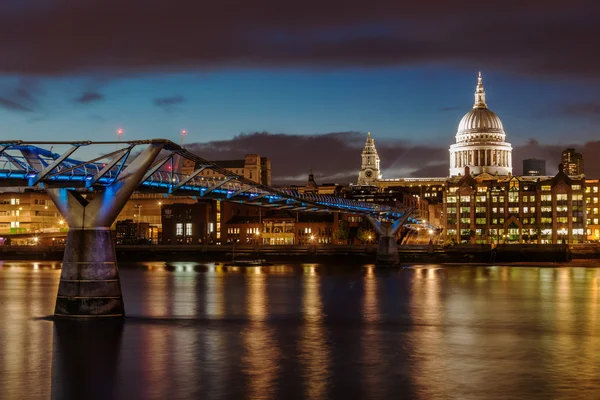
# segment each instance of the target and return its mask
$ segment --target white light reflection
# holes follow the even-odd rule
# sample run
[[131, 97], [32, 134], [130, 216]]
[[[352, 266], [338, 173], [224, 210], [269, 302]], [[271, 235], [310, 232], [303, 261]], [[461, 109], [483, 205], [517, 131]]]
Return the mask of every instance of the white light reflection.
[[[444, 398], [444, 392], [443, 377], [452, 372], [454, 368], [448, 368], [444, 359], [434, 356], [438, 354], [444, 354], [444, 346], [448, 346], [448, 340], [444, 332], [444, 312], [445, 308], [441, 298], [440, 286], [444, 275], [444, 270], [431, 267], [424, 267], [414, 270], [413, 283], [411, 290], [411, 315], [414, 325], [420, 326], [419, 334], [414, 336], [415, 367], [412, 376], [415, 381], [415, 386], [419, 388], [419, 392], [427, 393], [433, 398]], [[451, 339], [458, 339], [468, 341], [473, 339], [469, 331], [463, 331], [458, 333], [448, 331], [447, 335], [454, 335]], [[454, 307], [459, 307], [458, 315], [467, 315], [469, 311], [462, 309], [465, 304], [461, 303], [454, 303]], [[432, 385], [431, 376], [439, 377], [436, 383]]]
[[326, 332], [324, 328], [322, 301], [320, 294], [320, 278], [316, 273], [315, 266], [304, 267], [303, 282], [303, 308], [304, 320], [299, 346], [299, 358], [304, 382], [305, 398], [313, 399], [326, 398], [327, 396], [331, 362], [329, 349], [326, 344], [327, 342]]
[[267, 315], [267, 299], [266, 295], [267, 283], [267, 274], [246, 274], [248, 289], [247, 314], [250, 320], [249, 327], [242, 332], [243, 342], [246, 350], [242, 360], [242, 371], [247, 378], [248, 392], [248, 398], [255, 398], [268, 399], [276, 397], [280, 354], [275, 340], [265, 322]]

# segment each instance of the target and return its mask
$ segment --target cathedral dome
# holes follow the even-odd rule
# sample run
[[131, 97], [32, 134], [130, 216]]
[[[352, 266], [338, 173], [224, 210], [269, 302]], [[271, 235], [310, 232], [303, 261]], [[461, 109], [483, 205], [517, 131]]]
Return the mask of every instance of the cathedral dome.
[[506, 175], [512, 173], [512, 146], [505, 141], [506, 135], [500, 118], [493, 112], [487, 108], [486, 97], [480, 72], [478, 79], [473, 109], [466, 113], [460, 121], [456, 135], [456, 143], [450, 146], [450, 175], [455, 176], [465, 173], [465, 168], [476, 175], [485, 172]]
[[458, 128], [458, 133], [474, 133], [479, 132], [484, 133], [491, 132], [504, 133], [502, 122], [496, 114], [487, 108], [475, 108], [467, 113], [460, 122]]
[[505, 138], [505, 132], [500, 118], [492, 111], [488, 109], [485, 99], [485, 92], [482, 85], [481, 76], [479, 76], [478, 85], [475, 94], [475, 102], [472, 110], [465, 114], [459, 124], [456, 136], [457, 143], [484, 142], [504, 142]]

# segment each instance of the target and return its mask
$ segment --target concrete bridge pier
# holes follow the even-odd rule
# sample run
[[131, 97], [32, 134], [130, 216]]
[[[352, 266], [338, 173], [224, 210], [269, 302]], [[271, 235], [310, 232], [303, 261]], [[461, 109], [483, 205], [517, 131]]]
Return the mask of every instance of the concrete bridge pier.
[[142, 181], [146, 173], [164, 145], [160, 143], [153, 143], [122, 171], [115, 181], [100, 191], [89, 192], [86, 196], [76, 191], [63, 188], [49, 188], [47, 192], [63, 216], [69, 227], [55, 309], [55, 317], [74, 319], [109, 318], [124, 318], [125, 314], [113, 239], [109, 228], [114, 222], [130, 196]]
[[379, 235], [379, 241], [376, 259], [376, 265], [381, 266], [391, 266], [400, 264], [397, 240], [397, 234], [399, 230], [404, 224], [410, 215], [410, 212], [406, 212], [401, 218], [393, 222], [379, 220], [374, 217], [370, 216], [367, 217], [368, 219]]

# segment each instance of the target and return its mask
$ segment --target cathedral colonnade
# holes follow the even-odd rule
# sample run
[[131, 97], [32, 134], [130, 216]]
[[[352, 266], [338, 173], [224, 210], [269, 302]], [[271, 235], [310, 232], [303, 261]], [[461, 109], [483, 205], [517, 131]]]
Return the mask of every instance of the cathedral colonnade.
[[492, 149], [488, 148], [481, 148], [461, 150], [456, 150], [454, 151], [450, 161], [450, 168], [456, 168], [489, 166], [512, 167], [512, 157], [510, 149]]

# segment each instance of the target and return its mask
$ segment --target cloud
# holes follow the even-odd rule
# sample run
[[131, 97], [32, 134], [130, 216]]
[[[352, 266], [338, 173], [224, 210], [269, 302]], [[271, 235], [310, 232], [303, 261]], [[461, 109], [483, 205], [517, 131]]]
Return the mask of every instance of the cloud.
[[86, 91], [73, 100], [77, 103], [84, 104], [88, 104], [104, 100], [105, 96], [102, 94], [98, 92], [92, 91]]
[[160, 107], [166, 110], [170, 110], [175, 106], [183, 103], [187, 101], [186, 100], [185, 98], [179, 95], [174, 96], [157, 98], [156, 97], [153, 101], [153, 102], [156, 106]]
[[20, 79], [16, 84], [6, 88], [0, 89], [0, 108], [10, 111], [23, 112], [34, 112], [34, 109], [37, 104], [37, 96], [42, 92], [36, 80], [32, 79]]
[[443, 107], [438, 110], [443, 112], [447, 111], [451, 111], [462, 110], [464, 109], [464, 106], [451, 106], [447, 107]]
[[10, 111], [27, 112], [33, 112], [33, 109], [30, 108], [16, 101], [15, 100], [0, 96], [0, 108], [3, 108]]
[[561, 115], [574, 118], [587, 117], [596, 119], [600, 117], [600, 103], [594, 102], [584, 102], [586, 103], [571, 104], [567, 104], [556, 107], [556, 112]]
[[11, 73], [43, 75], [85, 73], [124, 73], [154, 71], [204, 70], [220, 67], [242, 68], [261, 67], [372, 67], [418, 65], [443, 63], [461, 67], [501, 69], [538, 76], [600, 77], [600, 53], [589, 49], [596, 48], [600, 30], [597, 20], [600, 3], [587, 0], [505, 0], [500, 8], [496, 2], [432, 0], [428, 2], [409, 2], [380, 0], [366, 6], [363, 0], [308, 0], [290, 5], [279, 0], [262, 0], [241, 4], [235, 0], [200, 2], [196, 0], [151, 1], [133, 0], [129, 1], [113, 0], [76, 2], [60, 1], [45, 3], [43, 13], [35, 7], [17, 6], [24, 0], [6, 0], [14, 6], [6, 7], [0, 15], [0, 53], [10, 55], [0, 60], [0, 73]]
[[[233, 139], [185, 145], [187, 149], [209, 160], [243, 159], [246, 154], [257, 153], [270, 158], [272, 166], [272, 180], [274, 184], [305, 184], [311, 166], [317, 183], [333, 183], [346, 184], [356, 182], [361, 164], [361, 153], [367, 134], [356, 132], [339, 132], [314, 135], [307, 135], [259, 132], [236, 135]], [[443, 177], [448, 175], [448, 148], [454, 138], [449, 136], [447, 144], [428, 144], [396, 139], [379, 140], [375, 137], [375, 142], [381, 161], [384, 178], [407, 177]], [[586, 143], [583, 147], [563, 144], [542, 144], [532, 139], [530, 141], [513, 149], [513, 169], [515, 174], [522, 174], [522, 159], [527, 158], [541, 158], [547, 160], [547, 173], [553, 174], [557, 173], [562, 151], [568, 147], [575, 147], [584, 154], [586, 174], [592, 177], [600, 177], [600, 159], [593, 155], [600, 153], [600, 141]]]

